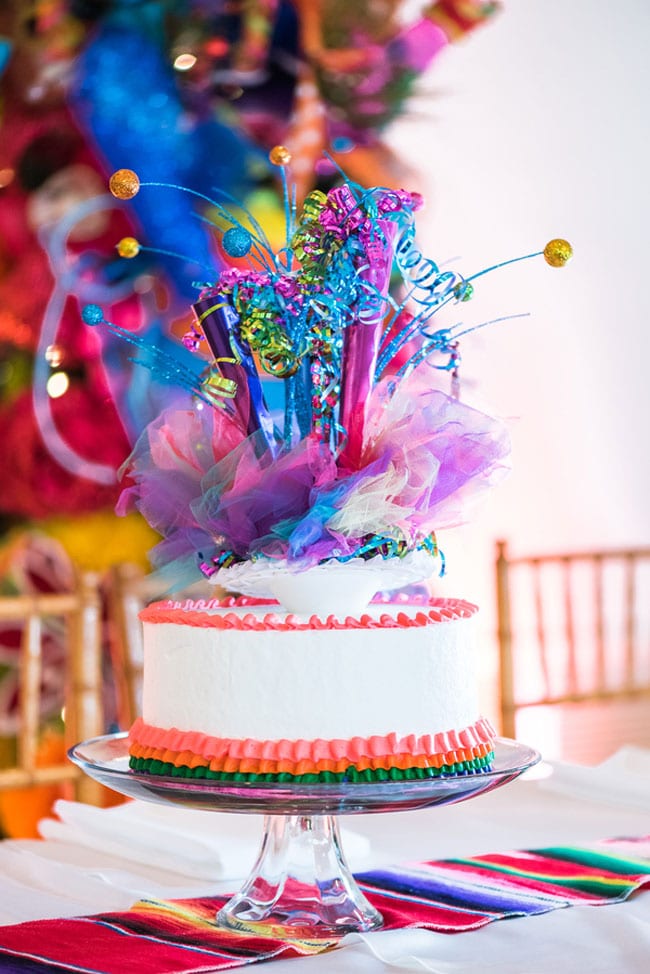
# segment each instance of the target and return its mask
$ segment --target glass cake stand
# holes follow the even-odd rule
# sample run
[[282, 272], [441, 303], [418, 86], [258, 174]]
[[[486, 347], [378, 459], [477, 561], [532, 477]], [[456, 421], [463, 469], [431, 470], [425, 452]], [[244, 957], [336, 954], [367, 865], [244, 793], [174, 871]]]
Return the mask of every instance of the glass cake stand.
[[334, 940], [350, 932], [365, 932], [378, 929], [384, 924], [380, 913], [368, 902], [354, 880], [342, 850], [338, 826], [338, 815], [412, 810], [463, 801], [508, 783], [540, 760], [538, 751], [509, 739], [497, 739], [492, 770], [475, 774], [419, 780], [329, 784], [229, 783], [151, 775], [129, 771], [127, 735], [123, 733], [93, 738], [70, 749], [69, 756], [89, 777], [126, 796], [164, 804], [175, 804], [199, 809], [264, 815], [263, 841], [249, 878], [217, 915], [218, 924], [232, 930], [287, 939]]

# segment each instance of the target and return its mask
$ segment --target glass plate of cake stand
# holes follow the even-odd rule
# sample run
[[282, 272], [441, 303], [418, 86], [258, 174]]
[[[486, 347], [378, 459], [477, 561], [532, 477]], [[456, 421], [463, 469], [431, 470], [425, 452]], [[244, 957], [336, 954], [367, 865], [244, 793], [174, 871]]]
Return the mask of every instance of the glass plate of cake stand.
[[509, 783], [540, 760], [538, 751], [510, 739], [497, 739], [492, 770], [469, 775], [441, 776], [427, 779], [357, 783], [238, 783], [159, 776], [129, 771], [127, 734], [122, 733], [93, 738], [70, 749], [69, 756], [85, 773], [107, 787], [129, 797], [155, 802], [226, 812], [264, 815], [263, 837], [258, 857], [246, 882], [217, 915], [217, 924], [232, 930], [289, 939], [334, 940], [352, 932], [365, 932], [382, 928], [382, 915], [368, 902], [354, 880], [342, 850], [338, 826], [339, 815], [407, 811], [463, 801]]

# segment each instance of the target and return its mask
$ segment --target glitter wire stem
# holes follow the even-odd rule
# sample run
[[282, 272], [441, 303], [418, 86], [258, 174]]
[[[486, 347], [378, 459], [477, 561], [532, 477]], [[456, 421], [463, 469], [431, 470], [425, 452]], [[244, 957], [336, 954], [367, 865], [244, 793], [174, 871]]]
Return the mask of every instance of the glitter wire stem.
[[357, 191], [362, 197], [371, 191], [355, 182], [350, 181], [346, 173], [338, 164], [331, 155], [331, 154], [324, 149], [323, 154], [334, 167], [345, 182], [345, 183], [352, 192]]
[[139, 242], [139, 252], [144, 252], [163, 256], [172, 257], [214, 272], [214, 267], [192, 258], [187, 255], [165, 249], [152, 247], [141, 244]]
[[[424, 303], [424, 309], [411, 322], [406, 330], [393, 338], [390, 343], [381, 350], [377, 366], [377, 379], [379, 380], [395, 355], [420, 327], [425, 322], [450, 301], [454, 299], [454, 287], [450, 287], [449, 292], [438, 302]], [[544, 251], [537, 251], [529, 254], [503, 261], [482, 270], [466, 278], [462, 278], [462, 282], [471, 282], [486, 274], [506, 266], [543, 255]], [[493, 323], [525, 316], [525, 313], [497, 318], [492, 322], [486, 322], [466, 329], [460, 332], [448, 331], [449, 337], [455, 339]], [[419, 285], [415, 283], [402, 302], [388, 323], [387, 330], [389, 329], [417, 290]], [[403, 377], [404, 370], [408, 367], [409, 363], [405, 364], [397, 375]], [[420, 362], [427, 356], [422, 355], [423, 348], [420, 353]], [[435, 349], [436, 345], [430, 346], [430, 351]]]
[[538, 251], [533, 253], [514, 258], [509, 259], [491, 266], [480, 271], [464, 279], [467, 283], [473, 281], [484, 275], [493, 271], [509, 265], [543, 255], [544, 251]]
[[[290, 211], [291, 215], [291, 236], [293, 236], [296, 226], [297, 208], [296, 187], [294, 183], [291, 188], [291, 207]], [[287, 237], [287, 242], [292, 238]]]
[[[178, 184], [156, 181], [147, 181], [140, 183], [140, 187], [154, 187], [170, 189], [174, 189], [204, 201], [217, 210], [222, 217], [237, 225], [241, 228], [247, 230], [248, 228], [220, 203], [199, 191]], [[267, 237], [257, 220], [248, 211], [247, 216], [257, 233], [251, 235], [261, 247], [273, 256], [273, 252]], [[221, 194], [223, 198], [240, 206], [235, 199], [225, 192]], [[213, 222], [204, 217], [199, 217], [209, 224]]]
[[407, 291], [399, 306], [393, 301], [394, 313], [387, 325], [388, 330], [402, 312], [407, 308], [407, 306], [412, 299], [427, 308], [431, 306], [431, 302], [423, 302], [414, 297], [415, 292], [421, 287], [417, 284], [413, 284], [411, 288]]
[[[428, 320], [451, 301], [454, 300], [453, 290], [436, 304], [427, 304], [398, 335], [394, 336], [390, 343], [381, 351], [377, 366], [377, 382], [381, 379], [386, 369], [394, 357], [399, 351], [418, 331], [422, 331], [421, 325]], [[409, 293], [389, 322], [387, 329], [388, 331], [398, 316], [405, 308], [415, 289], [415, 286]], [[442, 328], [439, 333], [445, 332]]]
[[456, 340], [465, 335], [490, 325], [512, 320], [529, 317], [529, 311], [503, 316], [480, 323], [480, 324], [468, 327], [461, 331], [457, 331], [452, 327], [449, 331], [449, 336], [451, 340]]
[[150, 363], [137, 358], [130, 358], [131, 362], [142, 366], [157, 374], [164, 380], [174, 379], [187, 391], [192, 393], [208, 405], [214, 404], [203, 395], [201, 377], [179, 363], [171, 356], [155, 346], [147, 346], [143, 339], [124, 328], [104, 318], [96, 324], [104, 326], [114, 335], [142, 351], [146, 350], [155, 362]]
[[[276, 268], [277, 268], [282, 272], [289, 273], [291, 272], [294, 259], [294, 252], [289, 245], [279, 249], [275, 257]], [[285, 257], [284, 266], [280, 258]]]
[[259, 246], [267, 251], [273, 257], [274, 255], [268, 238], [263, 228], [255, 216], [230, 194], [217, 190], [223, 199], [231, 203], [239, 210], [243, 211], [255, 232], [251, 233], [250, 229], [243, 224], [232, 212], [217, 204], [217, 208], [221, 210], [221, 215], [228, 219], [247, 231]]
[[295, 203], [295, 194], [293, 202], [291, 198], [285, 165], [280, 167], [281, 183], [282, 183], [285, 225], [285, 239], [288, 244], [292, 237], [292, 214]]
[[[467, 328], [461, 331], [457, 331], [453, 328], [437, 332], [432, 335], [427, 343], [402, 366], [395, 376], [397, 382], [392, 394], [396, 391], [398, 383], [423, 363], [431, 353], [437, 350], [444, 354], [448, 354], [452, 356], [446, 364], [433, 367], [443, 371], [448, 371], [454, 368], [452, 342], [465, 335], [487, 326], [528, 316], [526, 312], [507, 316], [498, 317]], [[444, 341], [436, 341], [437, 336], [444, 336]]]

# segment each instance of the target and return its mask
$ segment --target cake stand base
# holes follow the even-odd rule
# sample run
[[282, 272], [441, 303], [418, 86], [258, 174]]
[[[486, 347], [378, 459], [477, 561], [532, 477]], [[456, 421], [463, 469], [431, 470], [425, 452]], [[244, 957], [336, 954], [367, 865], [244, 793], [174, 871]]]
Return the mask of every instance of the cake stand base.
[[367, 901], [356, 884], [344, 858], [339, 837], [337, 818], [331, 816], [265, 816], [263, 842], [249, 878], [217, 915], [219, 925], [238, 931], [284, 939], [337, 939], [349, 932], [365, 932], [378, 929], [384, 924], [380, 913]]
[[69, 751], [69, 757], [92, 778], [124, 795], [153, 802], [225, 812], [263, 814], [264, 832], [261, 848], [249, 879], [215, 917], [220, 926], [234, 931], [289, 940], [335, 941], [348, 933], [379, 930], [383, 918], [365, 898], [349, 870], [340, 845], [338, 815], [415, 810], [467, 800], [511, 782], [540, 759], [539, 752], [516, 741], [497, 739], [492, 769], [479, 773], [400, 781], [318, 783], [234, 782], [152, 775], [130, 770], [127, 734], [113, 734], [80, 743]]

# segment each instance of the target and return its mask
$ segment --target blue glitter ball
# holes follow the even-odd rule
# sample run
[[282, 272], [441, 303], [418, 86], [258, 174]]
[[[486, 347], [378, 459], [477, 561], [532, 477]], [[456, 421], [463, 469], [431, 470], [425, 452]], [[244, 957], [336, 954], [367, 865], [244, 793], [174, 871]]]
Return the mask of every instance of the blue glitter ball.
[[237, 226], [233, 226], [224, 233], [223, 240], [223, 246], [225, 251], [231, 256], [236, 258], [245, 256], [250, 251], [252, 244], [252, 239], [250, 233], [242, 227]]
[[99, 324], [104, 320], [104, 316], [102, 308], [95, 304], [87, 304], [82, 311], [82, 320], [88, 325], [94, 326]]

